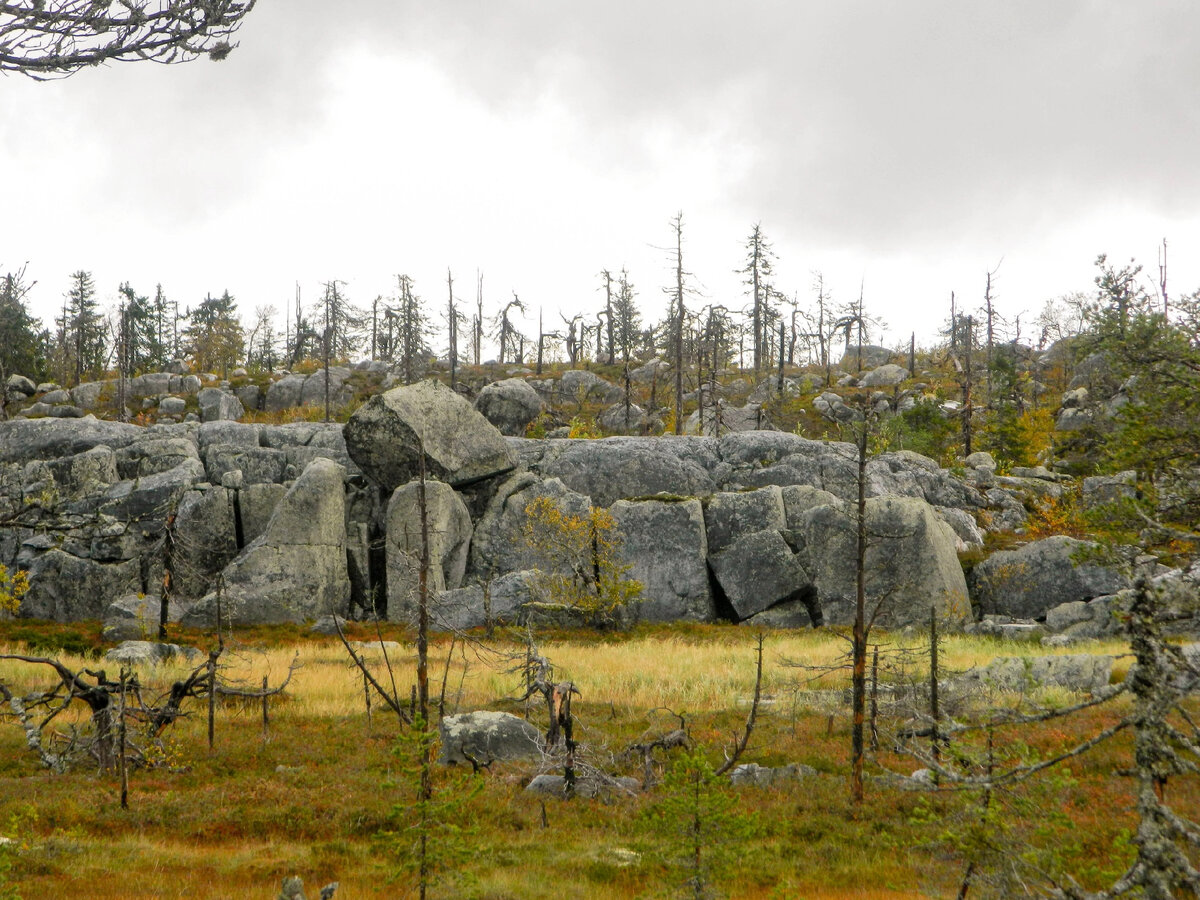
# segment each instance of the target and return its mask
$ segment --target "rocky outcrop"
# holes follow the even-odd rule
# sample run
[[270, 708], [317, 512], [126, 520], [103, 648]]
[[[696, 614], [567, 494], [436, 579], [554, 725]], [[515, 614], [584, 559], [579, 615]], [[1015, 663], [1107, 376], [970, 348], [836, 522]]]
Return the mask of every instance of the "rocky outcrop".
[[[416, 607], [423, 542], [419, 482], [411, 482], [394, 490], [388, 505], [386, 539], [388, 596], [387, 610], [389, 619], [407, 621]], [[429, 596], [460, 588], [466, 569], [472, 526], [465, 503], [450, 486], [437, 481], [426, 481], [425, 486], [425, 506], [430, 563], [427, 584]]]
[[651, 621], [714, 621], [717, 617], [706, 565], [708, 553], [703, 511], [699, 500], [689, 499], [678, 501], [643, 500], [639, 501], [618, 500], [610, 508], [621, 543], [618, 555], [622, 565], [629, 565], [628, 577], [639, 581], [644, 588], [639, 610], [641, 618]]
[[[873, 498], [867, 502], [866, 592], [868, 609], [880, 608], [876, 623], [887, 628], [926, 624], [932, 606], [941, 622], [957, 628], [969, 620], [971, 612], [964, 575], [956, 555], [954, 533], [926, 502], [913, 498]], [[801, 515], [798, 524], [822, 611], [828, 623], [845, 624], [853, 621], [856, 586], [856, 525], [848, 506], [818, 506]]]
[[516, 459], [500, 432], [464, 399], [438, 382], [432, 380], [394, 389], [373, 397], [353, 414], [343, 430], [350, 456], [369, 478], [389, 493], [418, 475], [423, 453], [427, 476], [458, 487], [501, 474], [515, 467]]
[[318, 459], [310, 463], [276, 508], [263, 534], [248, 545], [220, 574], [219, 589], [210, 592], [186, 614], [185, 624], [211, 627], [220, 608], [221, 621], [236, 624], [255, 624], [279, 622], [302, 622], [325, 614], [344, 613], [350, 596], [346, 560], [344, 470], [331, 460]]
[[1064, 536], [1055, 536], [1032, 542], [1016, 550], [997, 552], [972, 569], [970, 586], [972, 603], [981, 614], [996, 614], [1035, 619], [1044, 618], [1049, 610], [1064, 603], [1087, 600], [1114, 593], [1128, 586], [1128, 580], [1118, 572], [1085, 558], [1089, 547], [1088, 543]]

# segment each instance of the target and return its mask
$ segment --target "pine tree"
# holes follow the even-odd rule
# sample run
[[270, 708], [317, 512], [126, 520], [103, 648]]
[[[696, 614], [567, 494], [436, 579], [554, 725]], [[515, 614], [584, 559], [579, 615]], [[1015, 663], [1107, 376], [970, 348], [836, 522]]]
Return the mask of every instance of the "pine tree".
[[26, 283], [24, 267], [16, 272], [6, 273], [0, 280], [0, 383], [4, 382], [10, 374], [19, 373], [38, 381], [45, 377], [47, 368], [48, 336], [38, 320], [30, 315], [25, 304], [25, 297], [31, 285]]
[[746, 263], [739, 272], [745, 276], [744, 283], [749, 290], [751, 301], [750, 315], [752, 324], [752, 348], [753, 370], [757, 375], [764, 364], [772, 333], [769, 302], [774, 292], [770, 282], [773, 272], [772, 260], [776, 258], [771, 246], [763, 234], [760, 223], [756, 223], [746, 241]]
[[190, 323], [185, 331], [184, 341], [195, 368], [201, 371], [220, 370], [223, 376], [242, 359], [244, 342], [241, 324], [237, 317], [235, 300], [226, 289], [218, 299], [208, 295], [196, 308], [188, 313]]
[[84, 376], [99, 377], [104, 365], [106, 346], [104, 322], [96, 300], [96, 291], [91, 272], [79, 270], [71, 275], [71, 285], [64, 297], [62, 316], [57, 320], [59, 345], [58, 349], [59, 375], [66, 382], [77, 384], [84, 380]]

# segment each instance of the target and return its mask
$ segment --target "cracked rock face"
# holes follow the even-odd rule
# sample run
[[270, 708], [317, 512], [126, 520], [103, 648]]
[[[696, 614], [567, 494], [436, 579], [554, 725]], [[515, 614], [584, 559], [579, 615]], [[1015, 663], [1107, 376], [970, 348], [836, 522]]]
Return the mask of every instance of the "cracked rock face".
[[245, 624], [299, 622], [345, 611], [349, 596], [346, 548], [344, 470], [334, 461], [322, 458], [312, 461], [278, 504], [263, 533], [243, 549], [219, 576], [220, 594], [212, 590], [187, 613], [185, 624], [207, 626], [214, 622], [219, 602], [222, 623]]

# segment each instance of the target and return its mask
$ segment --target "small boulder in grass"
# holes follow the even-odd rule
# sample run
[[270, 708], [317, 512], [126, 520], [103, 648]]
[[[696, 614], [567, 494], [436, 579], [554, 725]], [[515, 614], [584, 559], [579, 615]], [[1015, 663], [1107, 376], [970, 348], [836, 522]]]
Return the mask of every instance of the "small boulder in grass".
[[[292, 875], [284, 878], [282, 882], [282, 889], [276, 900], [307, 900], [303, 888], [303, 880], [298, 876]], [[319, 900], [331, 900], [339, 886], [339, 882], [332, 882], [320, 889]]]

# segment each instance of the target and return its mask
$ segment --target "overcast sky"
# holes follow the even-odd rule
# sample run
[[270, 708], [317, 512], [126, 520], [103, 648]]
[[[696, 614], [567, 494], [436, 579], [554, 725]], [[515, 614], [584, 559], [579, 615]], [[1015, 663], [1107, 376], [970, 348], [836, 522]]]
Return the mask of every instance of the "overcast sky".
[[74, 269], [92, 270], [105, 302], [125, 279], [148, 295], [158, 282], [185, 307], [228, 288], [246, 318], [260, 305], [287, 306], [299, 282], [306, 301], [316, 300], [322, 281], [340, 278], [354, 303], [393, 293], [398, 272], [413, 276], [418, 293], [441, 311], [449, 266], [459, 296], [472, 303], [479, 269], [489, 315], [516, 290], [531, 310], [593, 312], [601, 301], [599, 270], [628, 268], [645, 308], [661, 315], [673, 214], [684, 212], [685, 262], [701, 295], [691, 302], [745, 306], [738, 275], [745, 236], [757, 221], [775, 246], [778, 288], [807, 302], [816, 270], [841, 301], [864, 291], [867, 310], [888, 320], [891, 343], [936, 330], [953, 290], [968, 307], [981, 301], [986, 271], [1001, 262], [996, 289], [1002, 311], [1029, 320], [1047, 298], [1092, 287], [1093, 261], [1100, 251], [1122, 261], [1134, 256], [1157, 278], [1156, 247], [1167, 238], [1172, 292], [1200, 288], [1200, 18], [1193, 0], [1005, 0], [1001, 2], [641, 2], [572, 3], [259, 0], [227, 61], [170, 66], [118, 64], [48, 84], [0, 76], [0, 271], [28, 262], [35, 312], [50, 322]]

